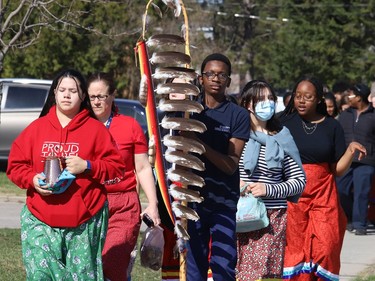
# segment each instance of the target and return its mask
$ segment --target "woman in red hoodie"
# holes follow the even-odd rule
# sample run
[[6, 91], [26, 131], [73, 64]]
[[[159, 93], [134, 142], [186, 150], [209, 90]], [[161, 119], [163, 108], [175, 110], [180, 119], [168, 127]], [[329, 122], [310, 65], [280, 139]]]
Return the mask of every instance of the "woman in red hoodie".
[[[104, 280], [101, 257], [108, 221], [108, 207], [104, 185], [118, 183], [123, 177], [125, 166], [111, 136], [107, 130], [94, 116], [88, 96], [86, 82], [82, 75], [74, 70], [67, 70], [60, 73], [52, 83], [46, 103], [39, 118], [31, 123], [14, 141], [9, 155], [7, 175], [18, 187], [28, 190], [26, 204], [21, 213], [21, 233], [23, 260], [26, 270], [27, 280]], [[52, 186], [45, 184], [44, 165], [46, 157], [57, 156], [63, 163], [65, 174], [76, 177], [63, 193], [54, 191]], [[62, 185], [67, 183], [63, 180]]]

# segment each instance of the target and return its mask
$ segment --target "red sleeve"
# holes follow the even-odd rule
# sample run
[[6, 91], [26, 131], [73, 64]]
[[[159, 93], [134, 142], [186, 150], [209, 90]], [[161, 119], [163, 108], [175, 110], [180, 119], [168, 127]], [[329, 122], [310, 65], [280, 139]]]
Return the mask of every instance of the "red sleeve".
[[137, 154], [147, 153], [148, 151], [148, 146], [146, 138], [141, 126], [140, 125], [134, 118], [133, 126], [133, 130], [134, 144], [134, 153]]
[[34, 188], [33, 182], [33, 178], [37, 173], [33, 169], [30, 162], [28, 160], [30, 156], [26, 155], [24, 150], [20, 149], [20, 147], [16, 141], [12, 145], [8, 159], [8, 164], [6, 173], [9, 179], [15, 184], [22, 189]]
[[[27, 128], [25, 128], [15, 140], [12, 145], [9, 153], [7, 169], [6, 173], [9, 179], [20, 188], [27, 189], [34, 188], [33, 178], [37, 173], [41, 173], [43, 171], [44, 165], [40, 160], [35, 154], [34, 145], [40, 133], [39, 126], [34, 124], [41, 123], [36, 120], [30, 124]], [[39, 164], [35, 165], [35, 162]]]

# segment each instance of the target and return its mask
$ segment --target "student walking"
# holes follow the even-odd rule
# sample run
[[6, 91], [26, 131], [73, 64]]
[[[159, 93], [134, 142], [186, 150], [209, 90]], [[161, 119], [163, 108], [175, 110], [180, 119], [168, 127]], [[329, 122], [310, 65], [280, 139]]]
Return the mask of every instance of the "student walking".
[[192, 203], [188, 205], [196, 210], [200, 218], [197, 222], [188, 221], [188, 232], [190, 236], [187, 255], [187, 281], [206, 281], [209, 267], [210, 267], [215, 281], [235, 281], [235, 269], [237, 257], [236, 246], [235, 219], [237, 204], [239, 197], [239, 176], [238, 163], [245, 143], [249, 137], [250, 119], [247, 111], [234, 103], [227, 100], [225, 94], [225, 89], [230, 86], [231, 64], [228, 58], [221, 54], [211, 54], [205, 58], [201, 66], [201, 75], [199, 79], [203, 89], [201, 99], [204, 109], [200, 114], [195, 114], [191, 116], [207, 125], [207, 131], [199, 135], [189, 134], [193, 138], [199, 139], [205, 147], [206, 152], [200, 157], [205, 164], [205, 171], [196, 173], [204, 178], [206, 185], [202, 188], [196, 188], [204, 199], [203, 203]]
[[273, 89], [266, 81], [254, 80], [247, 83], [241, 93], [241, 106], [248, 110], [251, 120], [250, 139], [246, 144], [239, 163], [241, 182], [241, 190], [245, 188], [244, 193], [251, 193], [256, 197], [261, 197], [266, 206], [269, 223], [267, 227], [244, 233], [237, 233], [237, 249], [238, 253], [237, 268], [237, 279], [243, 281], [247, 280], [252, 281], [264, 279], [282, 279], [284, 254], [286, 238], [285, 234], [287, 222], [287, 198], [296, 204], [305, 186], [305, 177], [298, 150], [288, 129], [281, 126], [279, 122], [275, 117], [275, 104], [277, 97]]
[[[90, 104], [85, 80], [79, 72], [74, 70], [66, 70], [57, 75], [52, 84], [40, 118], [31, 123], [17, 138], [12, 145], [8, 161], [7, 176], [19, 187], [27, 190], [26, 204], [21, 211], [21, 228], [22, 254], [28, 280], [104, 280], [101, 255], [107, 230], [108, 214], [108, 207], [104, 183], [110, 184], [122, 180], [125, 167], [109, 133], [95, 117]], [[49, 185], [39, 182], [46, 180], [43, 173], [46, 157], [58, 157], [68, 173], [76, 177], [64, 192], [57, 194], [48, 189]], [[61, 181], [62, 186], [68, 183]]]
[[[122, 162], [126, 164], [127, 169], [123, 180], [115, 184], [105, 185], [108, 193], [109, 211], [109, 220], [107, 236], [103, 251], [103, 260], [104, 274], [106, 278], [112, 281], [126, 281], [129, 262], [131, 253], [135, 247], [139, 234], [141, 222], [140, 218], [146, 213], [150, 216], [156, 226], [161, 223], [158, 212], [158, 204], [154, 179], [151, 166], [148, 160], [148, 147], [145, 136], [141, 127], [137, 121], [131, 117], [119, 114], [114, 102], [116, 91], [115, 85], [111, 76], [107, 73], [100, 72], [91, 75], [88, 79], [88, 89], [89, 97], [94, 113], [113, 137], [122, 157]], [[137, 189], [137, 182], [146, 194], [148, 202], [146, 209], [141, 213], [141, 206]]]
[[351, 89], [348, 96], [349, 100], [350, 108], [344, 111], [340, 114], [339, 121], [344, 130], [345, 140], [347, 145], [354, 140], [362, 144], [367, 149], [367, 156], [363, 159], [358, 159], [358, 155], [355, 155], [353, 162], [347, 172], [341, 177], [337, 177], [337, 183], [340, 196], [340, 200], [348, 220], [347, 230], [354, 231], [356, 235], [367, 235], [367, 229], [368, 207], [370, 193], [375, 169], [375, 110], [368, 100], [370, 89], [364, 84], [356, 84]]
[[323, 86], [317, 78], [308, 75], [299, 79], [294, 88], [291, 100], [281, 117], [282, 124], [289, 129], [298, 148], [306, 175], [307, 183], [298, 203], [289, 202], [287, 211], [288, 219], [286, 235], [287, 239], [283, 275], [283, 279], [304, 280], [326, 280], [339, 281], [340, 256], [346, 224], [345, 215], [340, 205], [335, 180], [335, 175], [342, 175], [349, 167], [356, 151], [360, 152], [361, 159], [366, 152], [363, 146], [355, 142], [350, 143], [345, 151], [344, 133], [338, 121], [328, 115], [324, 101]]

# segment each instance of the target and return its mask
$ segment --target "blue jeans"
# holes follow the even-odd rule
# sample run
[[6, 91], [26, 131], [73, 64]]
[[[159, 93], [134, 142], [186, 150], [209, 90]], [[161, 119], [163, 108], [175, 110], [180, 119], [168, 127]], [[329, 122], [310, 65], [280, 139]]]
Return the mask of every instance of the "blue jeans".
[[[188, 221], [188, 231], [190, 238], [188, 245], [187, 260], [187, 281], [206, 281], [208, 269], [210, 267], [215, 281], [235, 281], [235, 268], [237, 260], [236, 238], [235, 227], [236, 224], [235, 219], [236, 212], [233, 210], [210, 210], [199, 208], [197, 211], [201, 219], [196, 222], [192, 221]], [[212, 242], [211, 247], [211, 256], [208, 261], [210, 237]]]
[[371, 189], [372, 179], [375, 170], [375, 166], [366, 165], [357, 163], [353, 163], [346, 173], [346, 174], [340, 177], [337, 177], [337, 183], [341, 204], [347, 216], [349, 222], [351, 221], [354, 229], [366, 229], [367, 225], [368, 204], [369, 200], [369, 194]]

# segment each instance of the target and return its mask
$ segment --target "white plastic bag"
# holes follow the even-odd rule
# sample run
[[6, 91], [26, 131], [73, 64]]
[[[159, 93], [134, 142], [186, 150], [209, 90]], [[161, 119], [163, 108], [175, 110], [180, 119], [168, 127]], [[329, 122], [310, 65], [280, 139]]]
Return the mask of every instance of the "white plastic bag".
[[144, 233], [141, 244], [140, 253], [141, 265], [149, 268], [156, 271], [160, 269], [162, 265], [164, 246], [165, 243], [163, 233], [163, 229], [157, 225], [153, 227], [148, 227]]

